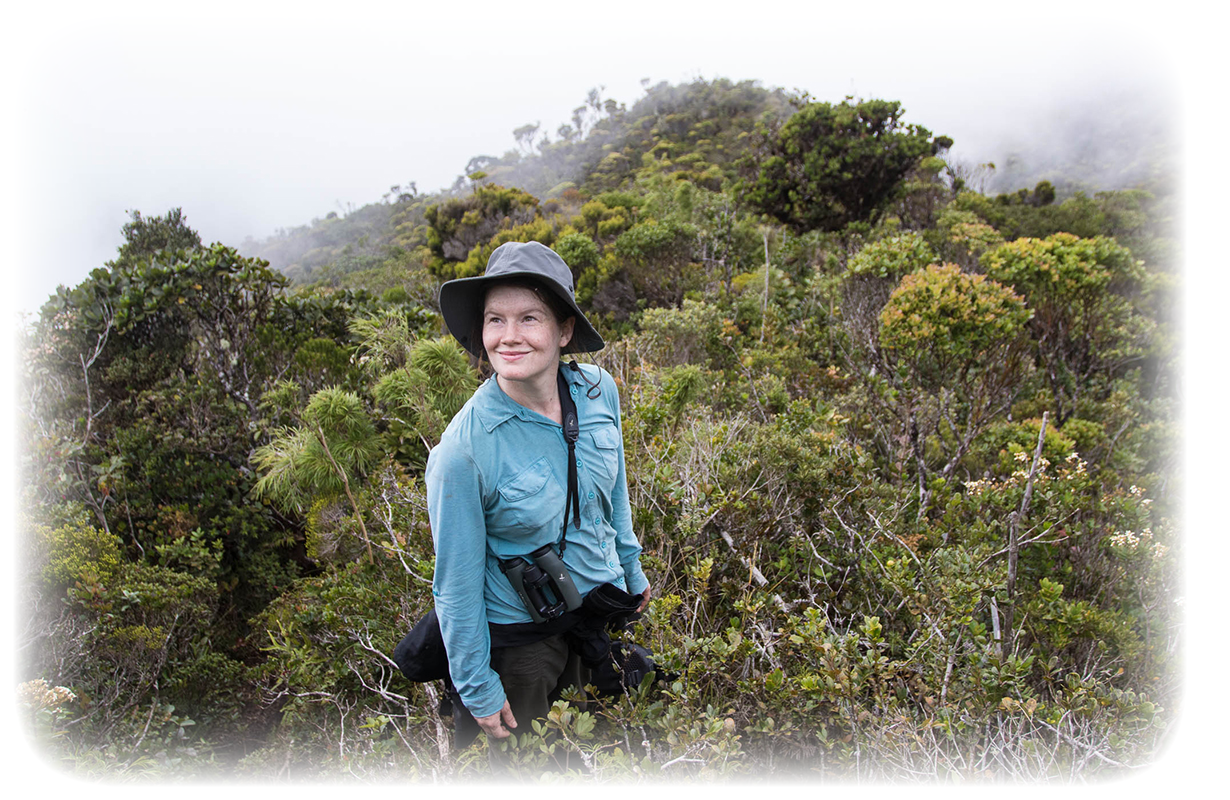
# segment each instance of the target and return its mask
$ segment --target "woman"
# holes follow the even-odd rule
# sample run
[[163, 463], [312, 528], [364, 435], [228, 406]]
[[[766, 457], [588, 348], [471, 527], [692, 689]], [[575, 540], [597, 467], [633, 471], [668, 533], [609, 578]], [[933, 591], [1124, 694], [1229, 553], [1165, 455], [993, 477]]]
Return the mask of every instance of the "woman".
[[[539, 242], [502, 244], [491, 255], [484, 276], [450, 281], [441, 287], [440, 304], [448, 329], [469, 352], [489, 362], [494, 373], [455, 416], [429, 457], [426, 472], [429, 513], [436, 553], [433, 594], [456, 694], [484, 732], [497, 740], [528, 729], [530, 720], [544, 716], [563, 688], [581, 683], [581, 666], [563, 634], [576, 618], [571, 613], [537, 624], [500, 564], [518, 563], [545, 545], [560, 557], [581, 596], [606, 583], [640, 597], [638, 611], [647, 605], [651, 590], [639, 564], [640, 547], [631, 526], [617, 390], [610, 375], [594, 365], [560, 364], [562, 352], [596, 352], [605, 343], [575, 304], [571, 271], [560, 256]], [[579, 431], [572, 459], [564, 436], [561, 386], [575, 405]], [[579, 504], [568, 504], [571, 477]]]

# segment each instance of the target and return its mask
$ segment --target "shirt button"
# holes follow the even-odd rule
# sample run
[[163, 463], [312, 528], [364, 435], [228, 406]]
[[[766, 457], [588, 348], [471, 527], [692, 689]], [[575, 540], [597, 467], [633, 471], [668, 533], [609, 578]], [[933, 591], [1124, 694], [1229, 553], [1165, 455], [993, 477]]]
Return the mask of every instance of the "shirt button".
[[577, 388], [576, 386], [572, 386], [570, 390], [570, 393], [574, 396], [578, 395], [577, 394]]
[[608, 567], [613, 568], [614, 566], [614, 564], [612, 562], [608, 561], [607, 564]]
[[607, 545], [605, 542], [601, 542], [600, 545], [601, 549], [606, 549]]
[[597, 526], [601, 525], [601, 518], [599, 517], [595, 517], [594, 522], [595, 525]]
[[579, 459], [577, 459], [576, 464], [578, 468], [582, 466], [582, 461]]
[[594, 492], [590, 491], [588, 494], [588, 495], [590, 499], [594, 499], [595, 495]]

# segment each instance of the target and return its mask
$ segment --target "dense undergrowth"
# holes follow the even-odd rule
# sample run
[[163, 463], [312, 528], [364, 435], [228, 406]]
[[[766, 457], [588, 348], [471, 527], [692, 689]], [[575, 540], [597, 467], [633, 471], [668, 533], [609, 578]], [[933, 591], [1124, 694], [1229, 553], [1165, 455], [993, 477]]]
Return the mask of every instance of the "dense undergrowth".
[[[1128, 774], [1151, 763], [1176, 720], [1181, 666], [1177, 347], [1171, 316], [1176, 280], [1166, 187], [1057, 198], [1050, 184], [999, 197], [974, 192], [942, 157], [947, 141], [896, 121], [896, 109], [848, 103], [807, 120], [861, 118], [914, 143], [909, 168], [862, 217], [823, 229], [778, 203], [761, 167], [795, 136], [822, 137], [829, 159], [871, 159], [844, 127], [818, 133], [786, 124], [788, 99], [750, 84], [659, 87], [630, 110], [593, 100], [561, 139], [476, 165], [468, 181], [434, 197], [399, 191], [386, 201], [265, 242], [291, 279], [224, 245], [203, 247], [179, 214], [132, 220], [118, 259], [52, 298], [26, 333], [23, 463], [22, 712], [47, 758], [76, 775], [117, 780], [237, 776], [249, 779], [462, 779], [487, 774], [486, 743], [453, 752], [437, 686], [407, 683], [389, 658], [396, 642], [429, 607], [433, 555], [421, 474], [427, 452], [481, 377], [442, 329], [433, 297], [441, 279], [480, 272], [487, 253], [504, 241], [538, 239], [562, 252], [576, 273], [579, 299], [611, 344], [595, 357], [619, 385], [635, 527], [655, 597], [633, 634], [673, 676], [614, 701], [574, 696], [509, 745], [514, 770], [527, 780], [565, 773], [601, 780], [754, 778], [1080, 781]], [[837, 193], [828, 175], [799, 166], [809, 191]]]

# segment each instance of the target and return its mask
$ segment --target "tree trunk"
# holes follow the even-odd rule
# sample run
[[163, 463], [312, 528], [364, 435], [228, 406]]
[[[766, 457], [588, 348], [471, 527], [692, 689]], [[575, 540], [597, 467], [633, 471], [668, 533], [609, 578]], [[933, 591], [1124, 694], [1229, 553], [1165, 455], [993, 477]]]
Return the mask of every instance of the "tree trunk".
[[760, 338], [760, 342], [763, 343], [767, 324], [767, 306], [769, 297], [770, 279], [769, 232], [768, 228], [763, 228], [762, 233], [764, 245], [765, 259], [765, 276], [764, 297], [762, 307], [762, 322]]
[[1047, 412], [1043, 412], [1039, 436], [1021, 505], [1018, 511], [1012, 512], [1009, 518], [1010, 522], [1008, 544], [1008, 573], [1006, 591], [1007, 599], [1003, 632], [1003, 643], [1001, 647], [1001, 657], [1006, 657], [1013, 652], [1015, 597], [1019, 552], [1019, 529], [1022, 521], [1028, 512], [1032, 494], [1033, 485], [1041, 458], [1047, 422]]

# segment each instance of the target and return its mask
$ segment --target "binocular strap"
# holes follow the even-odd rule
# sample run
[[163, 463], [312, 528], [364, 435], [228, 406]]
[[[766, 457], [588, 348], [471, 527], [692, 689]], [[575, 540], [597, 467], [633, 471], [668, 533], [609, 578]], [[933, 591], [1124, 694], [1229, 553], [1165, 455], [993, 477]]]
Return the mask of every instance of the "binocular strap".
[[563, 433], [568, 446], [568, 481], [563, 528], [561, 533], [560, 550], [561, 555], [566, 547], [566, 536], [569, 511], [573, 512], [574, 525], [579, 530], [581, 525], [576, 450], [576, 443], [579, 433], [579, 426], [577, 410], [571, 395], [570, 388], [564, 377], [562, 364], [557, 374], [557, 384], [563, 422]]

